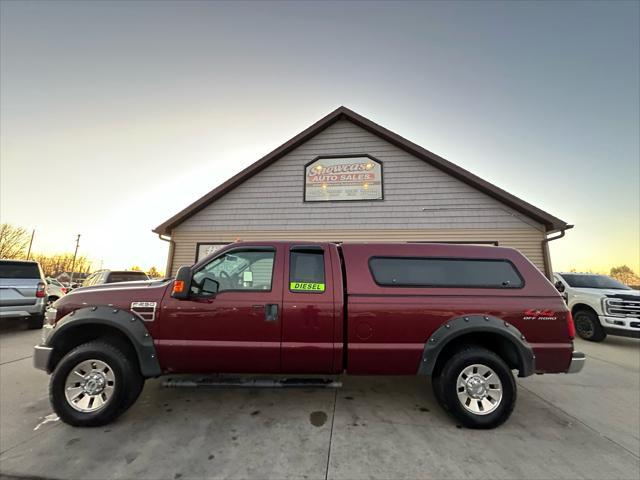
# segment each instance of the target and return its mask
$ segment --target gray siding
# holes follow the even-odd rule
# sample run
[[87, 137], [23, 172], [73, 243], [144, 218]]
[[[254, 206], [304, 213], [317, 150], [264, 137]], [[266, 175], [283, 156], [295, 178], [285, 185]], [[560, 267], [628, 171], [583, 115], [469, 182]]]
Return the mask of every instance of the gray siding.
[[[544, 260], [541, 242], [545, 237], [543, 226], [475, 189], [346, 120], [334, 124], [276, 162], [189, 218], [173, 230], [171, 235], [175, 245], [172, 264], [172, 274], [179, 266], [194, 263], [197, 242], [225, 243], [241, 240], [394, 241], [439, 241], [494, 242], [518, 249], [544, 272]], [[384, 201], [307, 203], [303, 202], [304, 165], [321, 155], [371, 154], [384, 163]]]
[[[173, 236], [186, 232], [226, 230], [240, 231], [274, 230], [363, 229], [511, 229], [543, 230], [541, 225], [475, 189], [346, 120], [340, 120], [293, 151], [183, 222], [171, 232]], [[304, 165], [320, 155], [369, 153], [382, 161], [384, 170], [384, 201], [303, 203]]]

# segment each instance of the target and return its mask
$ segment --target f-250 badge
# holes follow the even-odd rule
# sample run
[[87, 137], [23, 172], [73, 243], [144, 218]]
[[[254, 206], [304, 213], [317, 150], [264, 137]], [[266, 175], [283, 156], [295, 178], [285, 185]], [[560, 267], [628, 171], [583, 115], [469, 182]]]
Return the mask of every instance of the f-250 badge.
[[137, 314], [142, 320], [147, 321], [155, 321], [155, 315], [157, 302], [138, 301], [131, 303], [131, 311]]

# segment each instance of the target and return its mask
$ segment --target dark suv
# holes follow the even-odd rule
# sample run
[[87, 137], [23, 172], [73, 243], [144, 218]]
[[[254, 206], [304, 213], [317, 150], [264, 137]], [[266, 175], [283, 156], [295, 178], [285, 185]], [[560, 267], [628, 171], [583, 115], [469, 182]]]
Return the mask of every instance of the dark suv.
[[142, 281], [150, 279], [146, 273], [139, 271], [124, 271], [100, 270], [87, 277], [82, 285], [83, 287], [99, 285], [110, 283], [116, 283], [134, 281]]
[[46, 285], [43, 273], [38, 263], [31, 261], [9, 260], [0, 260], [0, 319], [11, 318], [22, 318], [27, 319], [28, 329], [37, 329], [42, 328], [46, 303]]

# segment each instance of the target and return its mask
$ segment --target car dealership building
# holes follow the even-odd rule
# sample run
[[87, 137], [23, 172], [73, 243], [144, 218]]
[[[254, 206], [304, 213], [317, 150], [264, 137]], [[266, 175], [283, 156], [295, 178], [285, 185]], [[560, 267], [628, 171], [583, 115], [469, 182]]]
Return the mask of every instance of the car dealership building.
[[311, 241], [439, 242], [496, 245], [517, 248], [550, 277], [552, 271], [547, 241], [562, 237], [570, 225], [346, 108], [340, 107], [154, 229], [163, 239], [171, 241], [166, 274], [174, 274], [179, 266], [192, 264], [198, 259], [231, 242], [281, 239]]

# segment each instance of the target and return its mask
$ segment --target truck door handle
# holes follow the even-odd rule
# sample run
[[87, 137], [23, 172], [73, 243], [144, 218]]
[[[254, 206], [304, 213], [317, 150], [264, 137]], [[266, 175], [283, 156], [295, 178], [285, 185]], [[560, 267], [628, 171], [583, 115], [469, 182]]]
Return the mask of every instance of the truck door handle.
[[278, 305], [276, 304], [268, 304], [266, 305], [265, 314], [265, 320], [268, 322], [272, 322], [277, 321], [278, 317]]

